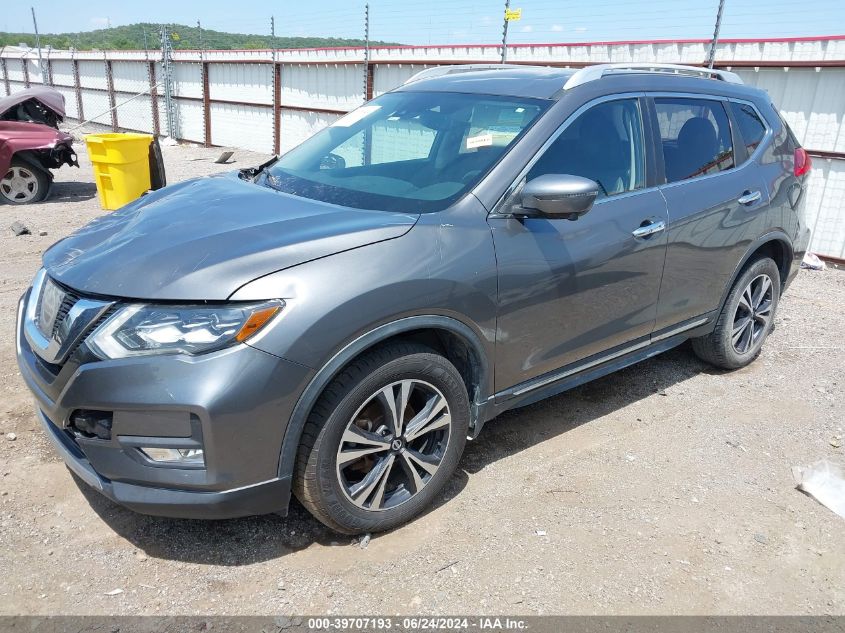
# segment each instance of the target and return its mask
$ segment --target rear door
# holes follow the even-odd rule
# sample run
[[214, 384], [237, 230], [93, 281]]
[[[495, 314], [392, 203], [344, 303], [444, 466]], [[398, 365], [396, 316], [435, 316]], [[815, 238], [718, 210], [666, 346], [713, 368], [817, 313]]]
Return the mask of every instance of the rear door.
[[[667, 219], [665, 203], [647, 167], [653, 163], [650, 131], [642, 118], [646, 101], [634, 95], [627, 98], [616, 97], [586, 106], [568, 121], [539, 154], [522, 179], [524, 183], [545, 174], [573, 174], [599, 182], [602, 191], [590, 212], [576, 220], [535, 217], [522, 219], [494, 214], [488, 219], [493, 232], [499, 276], [499, 301], [495, 381], [499, 391], [609, 349], [649, 335], [653, 328], [666, 244], [665, 224]], [[496, 210], [505, 212], [515, 204], [521, 187]]]
[[755, 162], [748, 160], [745, 146], [737, 141], [728, 112], [729, 102], [716, 96], [655, 94], [651, 103], [654, 130], [658, 133], [665, 179], [660, 188], [668, 206], [668, 242], [665, 267], [656, 318], [655, 331], [692, 320], [697, 321], [705, 314], [717, 308], [726, 285], [753, 238], [763, 232], [770, 195]]

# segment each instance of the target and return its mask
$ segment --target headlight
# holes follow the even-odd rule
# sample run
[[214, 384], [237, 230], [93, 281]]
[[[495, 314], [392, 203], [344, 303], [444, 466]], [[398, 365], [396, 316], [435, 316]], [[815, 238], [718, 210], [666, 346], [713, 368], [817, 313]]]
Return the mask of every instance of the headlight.
[[220, 349], [235, 343], [245, 341], [263, 328], [284, 306], [284, 302], [275, 300], [258, 304], [235, 304], [220, 306], [150, 305], [128, 305], [120, 309], [97, 328], [88, 339], [88, 344], [94, 353], [104, 359], [156, 354], [200, 354]]

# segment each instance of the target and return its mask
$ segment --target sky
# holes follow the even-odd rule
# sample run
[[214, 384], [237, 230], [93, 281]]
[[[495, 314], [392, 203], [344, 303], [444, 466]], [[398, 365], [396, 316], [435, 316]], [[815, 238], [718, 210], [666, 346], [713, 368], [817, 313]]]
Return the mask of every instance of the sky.
[[[28, 3], [7, 0], [0, 16], [0, 31], [33, 32], [30, 6], [34, 7], [41, 33], [70, 32], [138, 22], [194, 24], [200, 19], [203, 27], [231, 32], [269, 34], [271, 14], [275, 16], [277, 36], [363, 37], [364, 0], [318, 0], [308, 3], [269, 1], [257, 3], [238, 3], [231, 0], [100, 0], [32, 0]], [[711, 38], [719, 0], [520, 0], [511, 0], [511, 8], [522, 8], [522, 19], [509, 25], [509, 43], [533, 43], [652, 39]], [[412, 44], [498, 43], [501, 39], [504, 1], [489, 0], [370, 0], [370, 38]], [[726, 0], [721, 37], [778, 37], [845, 34], [845, 0]]]

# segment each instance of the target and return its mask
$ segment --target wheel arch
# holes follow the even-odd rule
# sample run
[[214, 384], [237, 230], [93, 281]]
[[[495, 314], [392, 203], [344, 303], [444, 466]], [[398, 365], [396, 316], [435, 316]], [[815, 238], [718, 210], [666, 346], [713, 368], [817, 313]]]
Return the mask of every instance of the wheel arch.
[[289, 419], [282, 443], [278, 471], [279, 478], [291, 478], [294, 473], [298, 449], [304, 427], [310, 413], [323, 391], [340, 371], [356, 358], [377, 346], [385, 344], [393, 340], [410, 340], [422, 343], [440, 352], [455, 365], [464, 380], [471, 405], [471, 426], [478, 423], [476, 412], [478, 403], [483, 402], [492, 392], [492, 376], [490, 372], [490, 360], [480, 337], [471, 327], [455, 318], [436, 315], [423, 315], [406, 317], [380, 326], [351, 341], [318, 370], [300, 396]]
[[53, 179], [53, 175], [49, 168], [44, 165], [41, 159], [40, 150], [30, 149], [24, 149], [13, 153], [10, 158], [10, 166], [12, 161], [18, 160], [27, 164], [33, 168], [37, 169], [44, 173], [51, 182]]
[[719, 310], [723, 308], [728, 296], [736, 281], [750, 261], [759, 255], [766, 254], [774, 260], [779, 270], [781, 278], [780, 282], [782, 291], [787, 280], [793, 260], [793, 248], [787, 235], [781, 231], [773, 231], [762, 236], [753, 241], [736, 267], [722, 293]]

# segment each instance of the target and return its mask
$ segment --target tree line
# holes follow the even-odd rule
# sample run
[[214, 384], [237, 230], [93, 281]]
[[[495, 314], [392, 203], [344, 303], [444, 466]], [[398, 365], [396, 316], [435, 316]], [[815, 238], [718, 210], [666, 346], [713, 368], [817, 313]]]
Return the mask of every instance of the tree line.
[[[221, 50], [244, 49], [362, 46], [365, 42], [361, 39], [326, 37], [287, 37], [264, 35], [230, 33], [174, 24], [169, 26], [173, 49], [217, 49]], [[41, 48], [91, 50], [136, 49], [160, 49], [160, 25], [149, 23], [135, 24], [75, 33], [40, 34]], [[37, 42], [33, 33], [18, 33], [0, 32], [0, 46], [16, 46], [22, 44], [34, 47]], [[395, 42], [369, 41], [372, 46], [397, 44]]]

